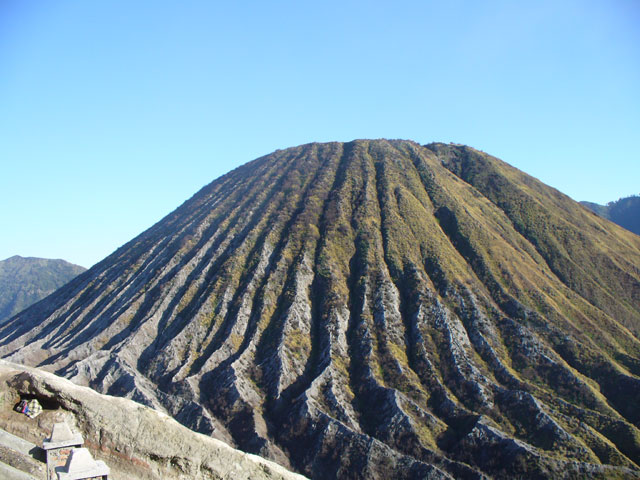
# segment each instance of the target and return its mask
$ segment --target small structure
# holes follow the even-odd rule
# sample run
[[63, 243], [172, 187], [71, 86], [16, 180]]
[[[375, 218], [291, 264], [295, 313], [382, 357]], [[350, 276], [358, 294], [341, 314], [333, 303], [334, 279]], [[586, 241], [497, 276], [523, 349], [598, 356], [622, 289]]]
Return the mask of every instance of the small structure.
[[87, 448], [75, 448], [72, 452], [65, 467], [57, 467], [57, 480], [107, 480], [110, 470], [104, 462], [99, 460], [95, 461]]
[[51, 438], [43, 442], [43, 448], [47, 454], [47, 480], [59, 480], [56, 471], [56, 467], [64, 467], [68, 462], [69, 457], [74, 449], [80, 447], [84, 442], [82, 435], [79, 432], [74, 434], [66, 423], [62, 422], [54, 425]]

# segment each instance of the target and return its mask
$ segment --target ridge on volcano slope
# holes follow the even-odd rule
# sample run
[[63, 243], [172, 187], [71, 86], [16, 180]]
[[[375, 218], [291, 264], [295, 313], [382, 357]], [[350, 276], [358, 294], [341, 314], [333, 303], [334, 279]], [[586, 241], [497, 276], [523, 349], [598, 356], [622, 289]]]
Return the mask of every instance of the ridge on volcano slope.
[[471, 478], [527, 476], [533, 478], [638, 478], [640, 465], [640, 238], [596, 215], [559, 192], [495, 158], [466, 146], [379, 140], [360, 140], [347, 143], [310, 144], [275, 152], [247, 164], [212, 182], [171, 214], [75, 280], [0, 328], [0, 354], [13, 361], [41, 367], [105, 393], [127, 397], [168, 412], [185, 425], [315, 478]]

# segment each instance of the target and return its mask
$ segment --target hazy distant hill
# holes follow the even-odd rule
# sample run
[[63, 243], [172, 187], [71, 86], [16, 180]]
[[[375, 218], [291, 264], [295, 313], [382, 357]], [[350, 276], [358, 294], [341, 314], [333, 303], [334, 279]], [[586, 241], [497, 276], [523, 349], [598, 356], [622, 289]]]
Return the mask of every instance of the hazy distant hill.
[[578, 479], [640, 479], [640, 237], [596, 215], [563, 194], [490, 155], [466, 146], [379, 140], [360, 140], [347, 143], [310, 144], [278, 151], [247, 164], [212, 182], [172, 213], [50, 296], [0, 326], [0, 355], [20, 364], [36, 365], [107, 394], [125, 396], [168, 413], [184, 425], [319, 480], [503, 479], [507, 478]]
[[87, 269], [62, 260], [57, 260], [37, 258], [25, 258], [18, 256], [14, 256], [0, 262], [0, 323], [48, 295]]
[[614, 202], [610, 202], [606, 205], [601, 205], [587, 201], [579, 202], [604, 218], [606, 218], [635, 233], [640, 235], [640, 196], [629, 196], [631, 197], [622, 198]]

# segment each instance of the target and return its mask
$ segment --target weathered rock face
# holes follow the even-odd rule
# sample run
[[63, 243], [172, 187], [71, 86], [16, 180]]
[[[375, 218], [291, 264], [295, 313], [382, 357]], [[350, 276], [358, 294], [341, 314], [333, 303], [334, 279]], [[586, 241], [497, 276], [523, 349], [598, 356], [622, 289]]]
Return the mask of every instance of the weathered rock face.
[[640, 377], [640, 238], [597, 216], [565, 196], [496, 159], [467, 147], [382, 140], [306, 145], [262, 157], [214, 181], [170, 215], [62, 289], [0, 328], [0, 354], [14, 361], [40, 366], [105, 393], [124, 396], [165, 411], [183, 424], [316, 478], [474, 478], [522, 475], [541, 478], [634, 477], [640, 474]]
[[[40, 446], [43, 439], [48, 438], [55, 423], [64, 422], [82, 435], [84, 442], [94, 456], [107, 462], [111, 472], [109, 478], [127, 480], [177, 480], [188, 479], [211, 480], [305, 480], [303, 476], [287, 471], [275, 463], [233, 449], [221, 441], [191, 431], [165, 415], [130, 400], [102, 395], [88, 388], [79, 386], [49, 373], [6, 362], [0, 360], [0, 383], [2, 390], [0, 401], [0, 426], [17, 434]], [[12, 410], [15, 400], [25, 396], [38, 398], [46, 408], [36, 419], [30, 419]]]

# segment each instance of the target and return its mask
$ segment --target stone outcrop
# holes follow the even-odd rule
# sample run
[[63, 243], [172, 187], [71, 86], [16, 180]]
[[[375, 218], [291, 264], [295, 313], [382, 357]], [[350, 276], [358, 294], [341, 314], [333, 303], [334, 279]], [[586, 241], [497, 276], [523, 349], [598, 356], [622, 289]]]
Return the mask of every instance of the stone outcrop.
[[640, 237], [598, 217], [564, 195], [491, 156], [468, 147], [439, 144], [423, 146], [408, 141], [365, 140], [346, 143], [311, 144], [279, 151], [249, 163], [211, 183], [171, 214], [57, 292], [0, 327], [0, 355], [13, 361], [41, 367], [106, 394], [126, 397], [163, 412], [192, 429], [317, 479], [534, 477], [539, 478], [636, 478], [640, 463]]
[[[22, 438], [20, 451], [25, 455], [36, 450], [36, 442], [51, 448], [69, 444], [69, 439], [47, 438], [56, 423], [64, 422], [73, 425], [81, 434], [72, 435], [71, 442], [75, 446], [84, 436], [84, 445], [96, 459], [96, 465], [79, 457], [79, 465], [71, 464], [75, 470], [87, 467], [89, 463], [103, 473], [111, 469], [109, 478], [114, 480], [179, 479], [241, 479], [304, 480], [302, 476], [287, 471], [279, 465], [256, 456], [237, 451], [220, 441], [191, 431], [165, 415], [130, 400], [103, 395], [46, 372], [5, 362], [0, 360], [0, 387], [2, 394], [0, 405], [0, 426]], [[12, 407], [19, 399], [25, 397], [38, 398], [45, 407], [43, 413], [34, 420], [14, 411]], [[42, 479], [45, 470], [32, 468], [28, 471]]]

